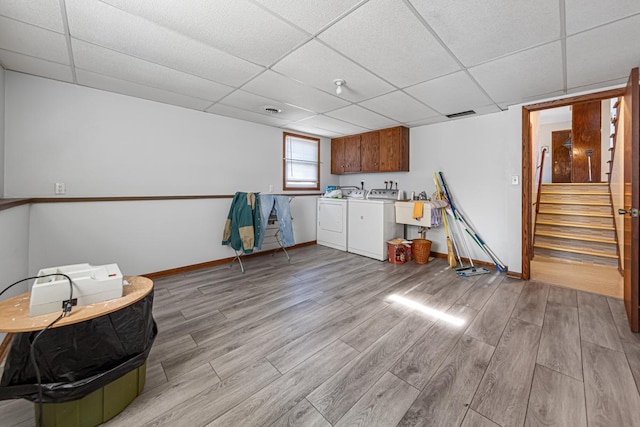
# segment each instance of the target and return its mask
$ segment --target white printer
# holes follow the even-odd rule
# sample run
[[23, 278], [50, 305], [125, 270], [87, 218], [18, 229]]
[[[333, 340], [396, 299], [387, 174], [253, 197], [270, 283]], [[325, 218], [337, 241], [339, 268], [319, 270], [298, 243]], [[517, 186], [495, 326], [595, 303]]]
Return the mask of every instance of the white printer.
[[38, 272], [38, 276], [53, 275], [48, 277], [40, 277], [36, 279], [31, 290], [30, 307], [30, 316], [36, 316], [61, 311], [63, 307], [63, 302], [68, 300], [70, 292], [69, 281], [62, 274], [69, 276], [73, 283], [73, 298], [72, 305], [87, 305], [122, 297], [123, 293], [123, 277], [116, 263], [99, 266], [93, 266], [89, 264], [76, 264], [42, 269]]

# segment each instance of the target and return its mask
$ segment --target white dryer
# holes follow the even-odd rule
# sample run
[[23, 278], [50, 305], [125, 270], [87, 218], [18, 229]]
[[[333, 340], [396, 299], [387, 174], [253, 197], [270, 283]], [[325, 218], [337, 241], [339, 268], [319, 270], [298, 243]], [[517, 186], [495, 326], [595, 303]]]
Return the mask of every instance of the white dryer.
[[348, 206], [347, 199], [327, 198], [319, 198], [317, 201], [317, 236], [316, 238], [317, 244], [326, 246], [343, 251], [347, 251], [347, 222]]

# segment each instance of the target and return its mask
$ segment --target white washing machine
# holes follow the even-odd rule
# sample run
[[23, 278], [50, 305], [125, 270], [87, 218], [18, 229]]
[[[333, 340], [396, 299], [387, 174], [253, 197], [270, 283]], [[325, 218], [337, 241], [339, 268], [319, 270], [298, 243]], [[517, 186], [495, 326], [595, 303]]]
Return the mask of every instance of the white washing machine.
[[387, 200], [349, 199], [348, 208], [348, 252], [365, 256], [382, 261], [387, 260], [387, 241], [397, 237], [403, 237], [403, 225], [395, 223], [395, 200]]
[[347, 251], [347, 220], [348, 204], [347, 199], [325, 198], [319, 198], [317, 201], [317, 236], [316, 238], [317, 244], [326, 246], [343, 251]]

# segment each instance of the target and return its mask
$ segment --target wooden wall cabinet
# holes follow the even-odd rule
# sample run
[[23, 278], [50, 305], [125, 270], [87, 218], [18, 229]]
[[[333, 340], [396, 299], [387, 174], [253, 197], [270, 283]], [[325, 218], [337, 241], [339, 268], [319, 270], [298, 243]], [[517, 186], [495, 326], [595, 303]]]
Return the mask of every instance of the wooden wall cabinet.
[[333, 174], [356, 173], [361, 171], [361, 144], [359, 135], [353, 135], [355, 136], [350, 136], [332, 139], [331, 146], [331, 173]]
[[332, 139], [331, 144], [331, 174], [383, 172], [409, 171], [409, 129], [401, 126], [392, 128], [344, 137]]

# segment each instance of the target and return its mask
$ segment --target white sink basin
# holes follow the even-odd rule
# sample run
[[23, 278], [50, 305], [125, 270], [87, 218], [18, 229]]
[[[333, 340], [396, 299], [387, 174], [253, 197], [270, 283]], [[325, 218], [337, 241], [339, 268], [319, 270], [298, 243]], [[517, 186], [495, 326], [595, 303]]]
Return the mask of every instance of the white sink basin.
[[431, 206], [427, 203], [424, 204], [422, 217], [417, 219], [413, 219], [414, 201], [397, 201], [395, 203], [396, 223], [426, 227], [430, 227], [431, 223]]

